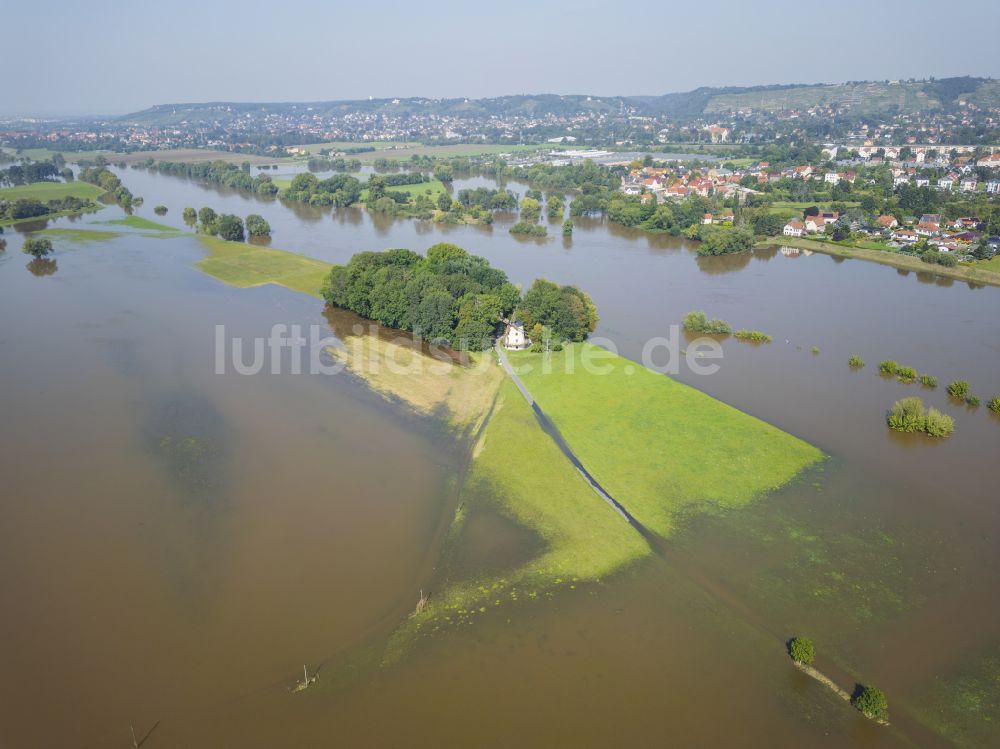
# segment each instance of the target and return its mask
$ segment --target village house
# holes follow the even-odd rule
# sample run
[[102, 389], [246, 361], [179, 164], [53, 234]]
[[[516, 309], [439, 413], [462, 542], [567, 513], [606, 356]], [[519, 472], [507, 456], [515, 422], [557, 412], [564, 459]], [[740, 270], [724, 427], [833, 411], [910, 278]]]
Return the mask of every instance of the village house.
[[914, 244], [919, 240], [919, 236], [915, 232], [904, 229], [900, 229], [893, 232], [892, 239], [903, 244]]
[[967, 178], [960, 181], [960, 190], [967, 192], [972, 192], [976, 190], [977, 186], [977, 180], [974, 178]]
[[989, 194], [1000, 194], [1000, 181], [991, 181], [986, 183], [986, 192]]
[[898, 222], [894, 216], [890, 215], [880, 215], [875, 222], [876, 226], [882, 229], [893, 229], [898, 227]]
[[793, 219], [784, 226], [783, 231], [784, 236], [795, 237], [801, 237], [807, 227], [802, 222]]

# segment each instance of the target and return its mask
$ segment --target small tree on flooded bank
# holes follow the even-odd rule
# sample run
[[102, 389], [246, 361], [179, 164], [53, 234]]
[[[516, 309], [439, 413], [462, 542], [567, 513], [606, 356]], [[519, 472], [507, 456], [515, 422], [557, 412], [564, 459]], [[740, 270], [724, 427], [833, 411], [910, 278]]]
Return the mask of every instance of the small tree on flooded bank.
[[257, 214], [251, 214], [246, 217], [245, 223], [247, 232], [250, 237], [265, 237], [270, 236], [271, 230], [269, 223], [261, 216]]

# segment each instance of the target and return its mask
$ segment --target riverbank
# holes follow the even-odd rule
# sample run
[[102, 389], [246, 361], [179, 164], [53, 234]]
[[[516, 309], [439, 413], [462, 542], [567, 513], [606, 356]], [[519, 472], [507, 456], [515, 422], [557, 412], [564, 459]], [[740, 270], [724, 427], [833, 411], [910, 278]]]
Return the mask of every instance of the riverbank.
[[909, 271], [922, 272], [969, 282], [996, 286], [1000, 286], [1000, 273], [978, 265], [960, 265], [950, 268], [923, 262], [920, 258], [893, 252], [889, 250], [877, 250], [840, 245], [813, 239], [790, 237], [776, 237], [757, 242], [756, 247], [767, 247], [776, 245], [810, 250], [837, 257], [859, 259], [878, 263]]

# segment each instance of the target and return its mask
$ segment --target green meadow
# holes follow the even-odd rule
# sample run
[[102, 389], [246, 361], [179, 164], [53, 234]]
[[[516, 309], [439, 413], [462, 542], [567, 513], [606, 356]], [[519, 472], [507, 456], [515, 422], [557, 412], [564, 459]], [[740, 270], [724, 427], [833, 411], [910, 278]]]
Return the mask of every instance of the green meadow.
[[[521, 375], [529, 390], [597, 481], [642, 523], [664, 537], [673, 533], [684, 514], [740, 507], [787, 483], [804, 468], [823, 459], [820, 450], [769, 424], [744, 413], [697, 390], [589, 344], [574, 344], [552, 354], [551, 374], [542, 372], [542, 355], [520, 351], [509, 358], [522, 371], [532, 364], [532, 370]], [[609, 371], [603, 374], [585, 372], [581, 356], [587, 356]]]
[[19, 199], [34, 199], [44, 202], [72, 196], [83, 199], [95, 199], [105, 192], [100, 187], [84, 182], [38, 182], [25, 185], [0, 189], [0, 200], [13, 201]]

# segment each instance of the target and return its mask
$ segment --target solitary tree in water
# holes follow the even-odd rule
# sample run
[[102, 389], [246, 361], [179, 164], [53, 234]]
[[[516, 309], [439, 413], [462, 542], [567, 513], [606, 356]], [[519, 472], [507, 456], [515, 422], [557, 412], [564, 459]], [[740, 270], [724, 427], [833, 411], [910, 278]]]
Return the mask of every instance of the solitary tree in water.
[[49, 239], [29, 237], [25, 239], [23, 246], [23, 253], [31, 255], [37, 259], [44, 257], [52, 252], [52, 244]]
[[815, 654], [814, 645], [808, 638], [800, 637], [796, 637], [789, 643], [789, 651], [791, 656], [795, 662], [805, 665], [809, 665], [813, 662]]
[[888, 716], [888, 708], [887, 699], [883, 691], [873, 686], [864, 686], [861, 690], [855, 697], [853, 701], [854, 706], [867, 717], [876, 720], [887, 720]]

